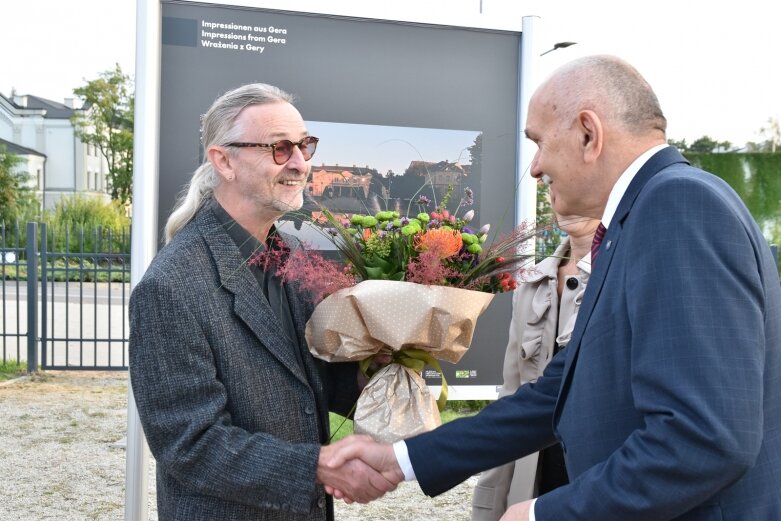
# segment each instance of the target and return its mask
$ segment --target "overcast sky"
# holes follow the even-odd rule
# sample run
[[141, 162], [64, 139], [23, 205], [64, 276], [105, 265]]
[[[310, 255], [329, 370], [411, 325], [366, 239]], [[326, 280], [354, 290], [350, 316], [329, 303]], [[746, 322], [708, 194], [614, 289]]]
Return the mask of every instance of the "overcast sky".
[[[738, 144], [760, 139], [757, 133], [770, 117], [781, 118], [781, 67], [778, 60], [781, 43], [778, 2], [774, 0], [752, 0], [716, 2], [701, 0], [657, 0], [653, 2], [550, 0], [271, 0], [257, 0], [257, 5], [311, 11], [326, 9], [366, 16], [370, 12], [470, 18], [477, 20], [519, 20], [526, 15], [539, 15], [540, 41], [546, 45], [561, 41], [576, 41], [577, 45], [550, 53], [540, 60], [544, 74], [568, 60], [588, 54], [609, 53], [627, 59], [643, 73], [657, 92], [669, 122], [668, 137], [690, 141], [704, 135]], [[7, 0], [3, 2], [3, 29], [0, 33], [0, 47], [4, 50], [0, 76], [0, 91], [8, 97], [14, 87], [19, 94], [33, 94], [59, 101], [72, 96], [72, 90], [118, 62], [126, 72], [134, 73], [135, 29], [135, 0]]]

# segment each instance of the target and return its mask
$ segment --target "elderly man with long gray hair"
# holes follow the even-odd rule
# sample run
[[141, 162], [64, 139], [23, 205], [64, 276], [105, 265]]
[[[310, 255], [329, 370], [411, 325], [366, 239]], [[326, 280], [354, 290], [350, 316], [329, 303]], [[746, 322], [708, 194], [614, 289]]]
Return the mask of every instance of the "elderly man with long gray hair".
[[202, 142], [206, 159], [194, 174], [188, 189], [169, 219], [165, 229], [166, 243], [130, 296], [130, 372], [133, 391], [146, 437], [157, 464], [157, 495], [160, 520], [333, 520], [333, 505], [322, 484], [341, 488], [354, 501], [366, 501], [361, 495], [368, 483], [372, 495], [386, 492], [395, 486], [364, 464], [354, 462], [336, 471], [319, 464], [329, 455], [329, 409], [346, 415], [359, 396], [357, 364], [327, 364], [311, 357], [303, 331], [312, 307], [271, 268], [248, 264], [248, 259], [258, 252], [301, 247], [294, 238], [277, 232], [273, 223], [286, 212], [299, 210], [318, 139], [310, 134], [290, 95], [271, 85], [251, 84], [232, 90], [216, 100], [203, 119]]

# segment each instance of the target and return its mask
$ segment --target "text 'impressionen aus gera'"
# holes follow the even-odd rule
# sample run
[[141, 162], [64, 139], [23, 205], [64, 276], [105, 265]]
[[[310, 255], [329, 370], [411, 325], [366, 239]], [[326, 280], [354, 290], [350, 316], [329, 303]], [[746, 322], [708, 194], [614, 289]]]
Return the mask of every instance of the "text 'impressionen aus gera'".
[[263, 26], [247, 25], [232, 23], [214, 22], [201, 20], [201, 47], [263, 53], [269, 45], [286, 45], [288, 29], [271, 26]]

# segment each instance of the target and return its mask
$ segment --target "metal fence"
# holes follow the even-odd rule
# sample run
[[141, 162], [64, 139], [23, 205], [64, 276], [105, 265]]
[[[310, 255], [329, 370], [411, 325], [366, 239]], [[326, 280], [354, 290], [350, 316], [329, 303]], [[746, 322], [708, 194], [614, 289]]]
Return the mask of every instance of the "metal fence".
[[[127, 316], [130, 275], [130, 234], [128, 229], [117, 235], [108, 230], [52, 230], [42, 223], [27, 223], [24, 227], [0, 223], [0, 362], [26, 362], [30, 373], [37, 369], [126, 370], [129, 327]], [[778, 261], [778, 245], [771, 245], [773, 253]]]
[[14, 361], [27, 363], [28, 372], [38, 369], [127, 370], [128, 323], [127, 314], [130, 274], [130, 234], [128, 229], [119, 234], [103, 229], [53, 229], [42, 223], [28, 223], [24, 226], [0, 224], [0, 355], [3, 363]]

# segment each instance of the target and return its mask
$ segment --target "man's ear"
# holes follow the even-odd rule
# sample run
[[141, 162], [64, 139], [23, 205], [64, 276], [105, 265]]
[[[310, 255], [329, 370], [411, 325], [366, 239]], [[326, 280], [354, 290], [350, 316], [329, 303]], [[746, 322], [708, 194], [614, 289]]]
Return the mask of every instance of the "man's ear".
[[601, 121], [596, 113], [591, 110], [584, 110], [579, 113], [577, 122], [578, 126], [580, 145], [584, 162], [589, 163], [594, 162], [600, 155], [604, 140], [604, 133]]
[[217, 174], [226, 180], [233, 180], [235, 176], [232, 159], [224, 147], [216, 146], [212, 146], [207, 151], [207, 156]]

